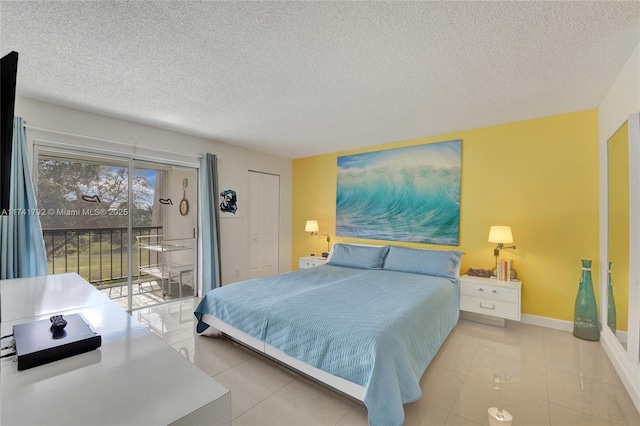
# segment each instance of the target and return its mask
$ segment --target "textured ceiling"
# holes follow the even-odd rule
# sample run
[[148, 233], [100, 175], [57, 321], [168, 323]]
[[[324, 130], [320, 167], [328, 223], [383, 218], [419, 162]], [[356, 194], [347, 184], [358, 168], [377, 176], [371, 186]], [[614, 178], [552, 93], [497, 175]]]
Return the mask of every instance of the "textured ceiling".
[[640, 2], [103, 2], [1, 2], [0, 7], [0, 54], [19, 51], [18, 95], [180, 131], [289, 158], [294, 158], [597, 107], [640, 39]]

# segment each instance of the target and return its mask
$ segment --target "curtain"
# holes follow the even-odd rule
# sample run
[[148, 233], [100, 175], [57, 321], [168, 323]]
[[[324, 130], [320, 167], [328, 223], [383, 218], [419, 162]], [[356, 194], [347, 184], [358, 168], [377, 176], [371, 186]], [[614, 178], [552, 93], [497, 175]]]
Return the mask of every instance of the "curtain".
[[0, 216], [0, 279], [5, 279], [38, 276], [47, 274], [47, 264], [46, 253], [41, 224], [36, 203], [35, 192], [29, 168], [25, 131], [22, 118], [14, 117], [12, 146], [10, 193], [9, 211]]
[[220, 260], [220, 236], [218, 203], [217, 203], [219, 191], [217, 165], [217, 159], [216, 155], [207, 153], [200, 161], [200, 188], [202, 228], [202, 255], [203, 263], [202, 267], [203, 289], [203, 294], [221, 285]]

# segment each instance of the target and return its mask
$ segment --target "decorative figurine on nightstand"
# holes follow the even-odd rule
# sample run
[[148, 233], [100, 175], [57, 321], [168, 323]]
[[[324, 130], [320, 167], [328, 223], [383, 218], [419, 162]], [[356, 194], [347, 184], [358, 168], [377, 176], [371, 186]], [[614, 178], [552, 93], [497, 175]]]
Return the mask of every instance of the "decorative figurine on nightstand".
[[467, 275], [471, 276], [476, 277], [490, 278], [492, 274], [491, 270], [487, 269], [475, 268], [469, 268]]
[[595, 341], [599, 341], [599, 334], [597, 308], [594, 292], [591, 273], [591, 260], [581, 260], [582, 264], [582, 272], [578, 292], [575, 303], [574, 320], [574, 326], [573, 335], [584, 340]]

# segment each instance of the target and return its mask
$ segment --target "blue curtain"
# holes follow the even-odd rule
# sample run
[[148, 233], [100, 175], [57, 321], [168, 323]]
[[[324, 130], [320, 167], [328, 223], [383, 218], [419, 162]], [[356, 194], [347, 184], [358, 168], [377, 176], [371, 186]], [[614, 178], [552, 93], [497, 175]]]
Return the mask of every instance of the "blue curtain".
[[203, 294], [221, 285], [220, 260], [220, 235], [218, 202], [217, 204], [219, 190], [217, 173], [217, 157], [212, 154], [206, 154], [200, 161], [200, 188], [202, 228], [202, 255], [203, 263], [202, 268]]
[[27, 154], [26, 136], [22, 118], [15, 116], [14, 121], [11, 166], [10, 197], [9, 211], [0, 216], [0, 279], [5, 279], [47, 275], [47, 260], [41, 224], [37, 211], [35, 192], [29, 169]]

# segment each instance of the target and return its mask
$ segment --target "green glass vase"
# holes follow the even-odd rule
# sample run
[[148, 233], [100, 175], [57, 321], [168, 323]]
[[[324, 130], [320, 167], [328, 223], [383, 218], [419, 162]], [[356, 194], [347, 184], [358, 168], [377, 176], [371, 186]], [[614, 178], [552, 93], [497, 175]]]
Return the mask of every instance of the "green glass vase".
[[591, 272], [591, 260], [581, 260], [582, 264], [582, 273], [575, 303], [574, 318], [574, 326], [573, 335], [584, 340], [595, 341], [599, 341], [599, 335], [597, 306], [593, 286]]
[[612, 262], [609, 262], [608, 277], [608, 282], [607, 299], [608, 303], [607, 310], [607, 324], [610, 330], [615, 334], [616, 332], [616, 310], [614, 297], [613, 293], [612, 284], [611, 272]]

